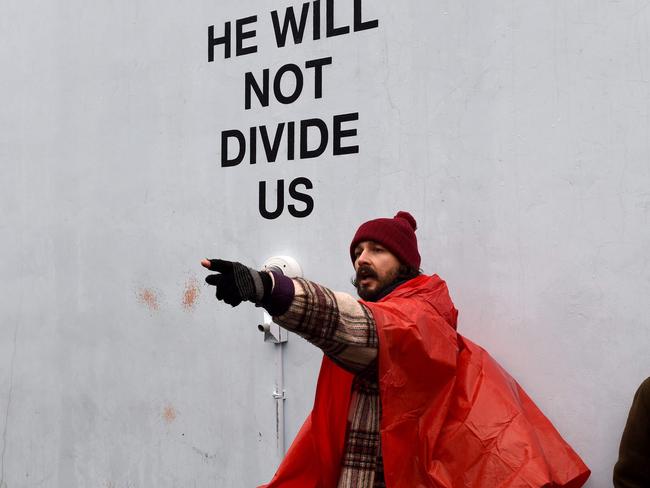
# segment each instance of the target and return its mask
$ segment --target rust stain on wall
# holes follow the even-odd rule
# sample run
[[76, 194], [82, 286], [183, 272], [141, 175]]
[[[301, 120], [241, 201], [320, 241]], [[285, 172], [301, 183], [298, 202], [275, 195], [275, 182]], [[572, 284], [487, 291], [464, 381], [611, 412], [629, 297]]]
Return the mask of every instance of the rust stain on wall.
[[153, 290], [148, 288], [143, 288], [138, 293], [138, 301], [152, 311], [156, 311], [159, 309], [159, 305], [157, 293]]
[[198, 281], [196, 278], [192, 277], [186, 283], [186, 284], [182, 300], [182, 304], [183, 308], [187, 311], [192, 311], [200, 294], [200, 289]]
[[177, 413], [175, 409], [172, 405], [169, 405], [164, 408], [162, 415], [162, 417], [167, 424], [171, 424], [176, 418], [177, 417]]

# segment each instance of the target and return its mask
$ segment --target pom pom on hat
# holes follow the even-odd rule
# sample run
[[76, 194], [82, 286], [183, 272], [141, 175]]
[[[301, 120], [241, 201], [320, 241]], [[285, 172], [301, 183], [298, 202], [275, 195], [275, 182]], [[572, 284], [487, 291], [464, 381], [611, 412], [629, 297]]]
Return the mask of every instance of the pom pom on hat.
[[362, 242], [367, 241], [373, 241], [381, 244], [391, 252], [403, 263], [415, 269], [419, 269], [421, 260], [420, 254], [419, 254], [415, 232], [417, 225], [415, 218], [409, 213], [404, 211], [400, 211], [392, 218], [380, 218], [368, 221], [362, 224], [357, 231], [350, 246], [350, 254], [353, 264], [355, 260], [354, 252], [357, 245]]
[[410, 213], [403, 211], [399, 211], [395, 216], [394, 218], [401, 218], [408, 221], [414, 232], [417, 230], [417, 224], [415, 219]]

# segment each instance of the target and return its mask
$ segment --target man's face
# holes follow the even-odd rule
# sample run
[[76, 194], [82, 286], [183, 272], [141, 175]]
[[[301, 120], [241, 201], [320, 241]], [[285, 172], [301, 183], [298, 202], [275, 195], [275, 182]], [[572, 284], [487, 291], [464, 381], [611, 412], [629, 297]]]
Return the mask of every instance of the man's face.
[[357, 245], [354, 251], [354, 266], [356, 273], [356, 285], [358, 294], [362, 299], [372, 301], [378, 297], [384, 288], [393, 283], [399, 274], [400, 263], [396, 256], [379, 243], [372, 241], [363, 241]]

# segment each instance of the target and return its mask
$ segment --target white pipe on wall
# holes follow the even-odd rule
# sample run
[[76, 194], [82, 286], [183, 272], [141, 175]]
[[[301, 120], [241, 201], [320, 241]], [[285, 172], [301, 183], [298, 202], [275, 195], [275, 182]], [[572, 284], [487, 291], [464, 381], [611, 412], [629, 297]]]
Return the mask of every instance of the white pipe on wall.
[[[276, 450], [279, 463], [284, 458], [285, 452], [285, 415], [284, 411], [286, 397], [286, 393], [284, 383], [284, 345], [288, 339], [287, 331], [283, 329], [273, 322], [271, 316], [264, 310], [263, 322], [259, 327], [260, 331], [264, 332], [264, 341], [269, 342], [274, 344], [276, 349], [275, 360], [276, 376], [275, 387], [272, 394], [276, 403], [275, 407], [276, 411]], [[296, 260], [288, 256], [276, 256], [268, 259], [264, 264], [262, 269], [270, 271], [271, 270], [281, 273], [289, 277], [302, 277], [302, 270]]]
[[[274, 344], [275, 348], [275, 365], [276, 373], [275, 386], [272, 395], [275, 400], [276, 420], [276, 446], [277, 456], [280, 462], [284, 458], [285, 452], [285, 425], [284, 404], [286, 397], [286, 393], [284, 385], [284, 345], [287, 340], [287, 333], [272, 322], [272, 317], [264, 310], [263, 324], [258, 328], [265, 333], [265, 342], [270, 342]], [[279, 333], [276, 335], [271, 332], [274, 328]]]

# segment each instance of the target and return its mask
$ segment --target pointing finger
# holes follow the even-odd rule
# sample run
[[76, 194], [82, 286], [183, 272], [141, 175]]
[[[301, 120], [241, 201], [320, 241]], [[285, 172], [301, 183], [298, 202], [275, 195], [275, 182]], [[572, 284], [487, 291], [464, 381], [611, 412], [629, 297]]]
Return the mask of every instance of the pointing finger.
[[217, 271], [223, 273], [228, 273], [232, 272], [233, 266], [232, 262], [219, 259], [205, 259], [200, 262], [203, 266], [213, 271]]

